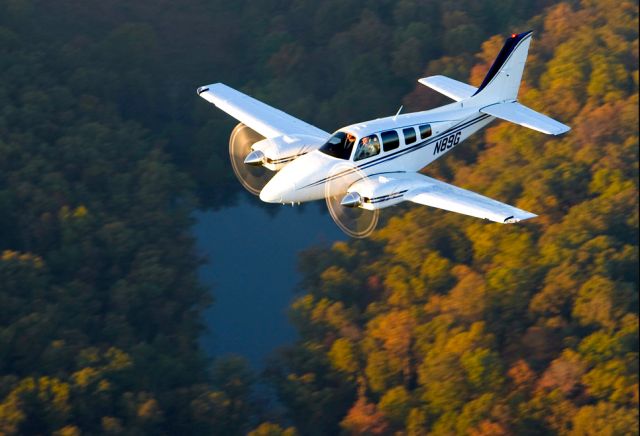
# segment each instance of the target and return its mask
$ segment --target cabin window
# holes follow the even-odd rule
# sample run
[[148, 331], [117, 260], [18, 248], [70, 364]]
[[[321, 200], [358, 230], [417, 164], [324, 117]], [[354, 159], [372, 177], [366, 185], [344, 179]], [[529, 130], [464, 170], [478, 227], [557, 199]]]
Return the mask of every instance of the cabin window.
[[355, 136], [349, 133], [338, 131], [328, 139], [328, 141], [319, 148], [320, 151], [328, 155], [341, 159], [348, 160], [351, 155], [352, 149], [356, 139]]
[[424, 124], [426, 125], [420, 125], [419, 128], [421, 139], [425, 139], [431, 136], [432, 134], [432, 130], [430, 125], [428, 124]]
[[365, 159], [379, 154], [380, 150], [380, 143], [377, 135], [375, 133], [374, 135], [364, 136], [360, 141], [358, 147], [354, 156], [354, 161]]
[[383, 150], [386, 152], [395, 149], [399, 147], [399, 138], [398, 133], [394, 130], [386, 131], [381, 133], [382, 140], [383, 146]]
[[416, 132], [414, 127], [408, 127], [410, 128], [405, 128], [404, 127], [403, 132], [405, 143], [407, 145], [414, 143], [416, 140]]

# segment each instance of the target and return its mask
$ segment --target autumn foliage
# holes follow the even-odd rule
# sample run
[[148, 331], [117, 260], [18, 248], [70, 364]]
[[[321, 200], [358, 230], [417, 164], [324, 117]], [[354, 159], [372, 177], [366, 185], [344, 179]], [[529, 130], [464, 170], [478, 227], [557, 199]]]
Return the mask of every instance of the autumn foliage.
[[[553, 138], [507, 123], [495, 123], [477, 140], [427, 171], [479, 192], [539, 213], [540, 217], [521, 225], [503, 226], [422, 207], [407, 207], [403, 213], [394, 210], [386, 225], [369, 240], [335, 244], [331, 250], [306, 252], [300, 264], [306, 278], [302, 287], [310, 292], [293, 303], [292, 315], [303, 337], [281, 360], [292, 361], [291, 355], [307, 355], [275, 379], [282, 392], [302, 389], [301, 379], [322, 380], [304, 388], [318, 393], [336, 383], [351, 387], [352, 402], [344, 408], [346, 393], [317, 405], [312, 416], [292, 404], [292, 420], [309, 435], [329, 432], [326, 422], [343, 412], [339, 428], [349, 434], [458, 434], [481, 435], [534, 434], [638, 434], [638, 53], [637, 4], [626, 2], [582, 2], [578, 4], [559, 3], [529, 21], [535, 33], [519, 101], [564, 121], [574, 129], [563, 137]], [[501, 35], [485, 41], [467, 81], [478, 86], [501, 45]], [[329, 367], [333, 377], [316, 372]]]
[[[0, 0], [0, 434], [242, 434], [261, 435], [389, 434], [416, 435], [638, 434], [638, 4], [632, 1], [354, 0], [233, 2], [194, 0], [174, 2]], [[526, 223], [504, 226], [423, 207], [396, 206], [373, 238], [310, 250], [300, 257], [303, 290], [289, 311], [300, 340], [275, 355], [261, 377], [251, 371], [240, 357], [208, 361], [199, 345], [202, 312], [211, 299], [196, 277], [199, 265], [190, 231], [194, 209], [230, 205], [240, 190], [227, 163], [226, 145], [233, 122], [194, 95], [196, 86], [222, 80], [329, 131], [349, 123], [394, 113], [401, 101], [407, 110], [421, 110], [446, 101], [414, 80], [437, 73], [478, 85], [509, 32], [535, 30], [520, 101], [573, 127], [565, 137], [549, 137], [512, 124], [496, 122], [427, 170], [428, 174], [540, 214]], [[252, 387], [256, 379], [274, 389], [278, 402], [258, 401]]]

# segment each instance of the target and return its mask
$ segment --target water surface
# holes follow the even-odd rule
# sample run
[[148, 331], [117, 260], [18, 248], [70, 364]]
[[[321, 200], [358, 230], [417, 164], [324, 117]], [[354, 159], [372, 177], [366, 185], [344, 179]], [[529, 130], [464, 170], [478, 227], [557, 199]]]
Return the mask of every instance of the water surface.
[[199, 212], [196, 216], [197, 221], [193, 229], [199, 253], [208, 257], [208, 263], [200, 268], [200, 280], [211, 288], [215, 301], [212, 307], [204, 314], [208, 330], [202, 339], [203, 348], [213, 357], [232, 353], [244, 356], [255, 368], [260, 368], [271, 351], [277, 347], [289, 343], [295, 339], [295, 331], [288, 321], [286, 310], [295, 296], [294, 291], [301, 278], [297, 270], [297, 254], [303, 249], [322, 244], [328, 245], [337, 240], [347, 239], [324, 210], [325, 202], [316, 202], [299, 207], [269, 205], [266, 209], [259, 204], [259, 199], [246, 195], [236, 206], [213, 212]]

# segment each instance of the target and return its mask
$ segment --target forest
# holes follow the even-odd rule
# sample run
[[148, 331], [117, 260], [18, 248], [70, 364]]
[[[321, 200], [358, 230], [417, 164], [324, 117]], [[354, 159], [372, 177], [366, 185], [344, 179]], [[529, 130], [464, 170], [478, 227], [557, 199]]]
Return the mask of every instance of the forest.
[[[0, 435], [163, 434], [282, 436], [305, 435], [638, 435], [638, 149], [638, 2], [625, 0], [480, 0], [328, 0], [204, 1], [167, 2], [0, 0]], [[195, 95], [197, 85], [223, 81], [328, 131], [345, 124], [394, 113], [401, 102], [407, 111], [429, 108], [447, 101], [416, 82], [417, 78], [439, 73], [478, 86], [509, 33], [535, 30], [519, 101], [573, 127], [566, 136], [552, 138], [512, 124], [495, 122], [427, 170], [429, 175], [540, 214], [527, 224], [503, 226], [424, 207], [395, 207], [372, 237], [305, 251], [298, 260], [304, 278], [289, 314], [300, 339], [273, 354], [264, 372], [254, 372], [241, 357], [210, 359], [200, 347], [203, 309], [215, 303], [215, 293], [198, 282], [197, 270], [202, 264], [190, 231], [195, 210], [222, 208], [237, 203], [241, 189], [229, 167], [226, 146], [234, 122]], [[265, 401], [256, 393], [264, 384], [273, 389], [278, 401]]]

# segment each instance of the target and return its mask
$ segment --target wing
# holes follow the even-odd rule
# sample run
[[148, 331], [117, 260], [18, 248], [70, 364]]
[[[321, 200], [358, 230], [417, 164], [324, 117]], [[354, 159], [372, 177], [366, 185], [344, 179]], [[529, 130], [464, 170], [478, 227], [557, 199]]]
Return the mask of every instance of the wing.
[[441, 75], [437, 75], [419, 79], [418, 82], [439, 92], [456, 101], [463, 100], [472, 97], [477, 90], [477, 88], [459, 81]]
[[502, 223], [511, 223], [535, 217], [536, 215], [470, 191], [434, 179], [418, 173], [386, 173], [377, 175], [372, 175], [350, 186], [347, 192], [359, 194], [353, 198], [363, 199], [359, 206], [370, 210], [387, 207], [402, 201], [410, 201], [416, 203]]
[[446, 210], [502, 223], [510, 223], [528, 219], [538, 216], [531, 213], [487, 197], [420, 174], [415, 174], [424, 180], [405, 194], [404, 199], [417, 203]]
[[330, 134], [253, 98], [221, 83], [201, 86], [197, 91], [200, 96], [231, 116], [267, 138], [271, 138], [284, 135], [306, 135], [326, 139]]
[[546, 134], [559, 135], [570, 130], [570, 127], [563, 124], [545, 115], [535, 111], [517, 102], [508, 102], [491, 105], [483, 108], [479, 111], [513, 123], [539, 131]]

